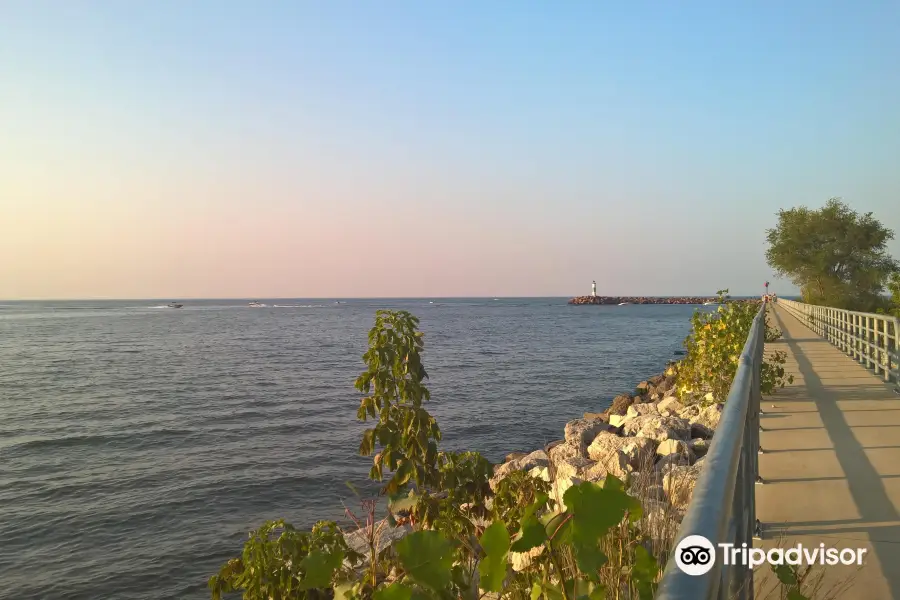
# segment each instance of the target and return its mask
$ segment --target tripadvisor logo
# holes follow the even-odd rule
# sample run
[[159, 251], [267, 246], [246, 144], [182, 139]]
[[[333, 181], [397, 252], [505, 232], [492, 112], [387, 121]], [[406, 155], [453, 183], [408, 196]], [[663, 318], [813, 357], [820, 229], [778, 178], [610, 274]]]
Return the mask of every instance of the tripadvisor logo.
[[823, 543], [816, 547], [805, 547], [801, 544], [787, 548], [772, 548], [767, 551], [761, 548], [753, 548], [743, 544], [739, 547], [730, 543], [718, 543], [718, 550], [705, 536], [693, 535], [685, 537], [675, 548], [675, 559], [677, 567], [686, 574], [696, 576], [705, 574], [711, 570], [715, 564], [718, 554], [723, 565], [746, 565], [752, 569], [765, 563], [776, 566], [783, 565], [862, 565], [867, 549], [861, 548], [826, 548]]

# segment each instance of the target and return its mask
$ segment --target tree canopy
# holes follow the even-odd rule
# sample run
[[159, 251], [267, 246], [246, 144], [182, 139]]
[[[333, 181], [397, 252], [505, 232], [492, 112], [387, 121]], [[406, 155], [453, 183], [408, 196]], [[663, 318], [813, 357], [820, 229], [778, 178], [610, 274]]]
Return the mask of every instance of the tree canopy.
[[888, 286], [888, 290], [891, 294], [891, 303], [890, 312], [895, 316], [900, 317], [900, 272], [898, 272], [893, 274]]
[[900, 264], [887, 252], [887, 243], [894, 238], [894, 232], [880, 223], [871, 213], [859, 214], [839, 199], [831, 198], [822, 209], [814, 210], [802, 207], [779, 211], [777, 227], [767, 230], [768, 247], [766, 254], [767, 262], [778, 275], [790, 278], [800, 289], [806, 302], [864, 311], [874, 311], [885, 306], [886, 300], [882, 295], [888, 280], [900, 270]]

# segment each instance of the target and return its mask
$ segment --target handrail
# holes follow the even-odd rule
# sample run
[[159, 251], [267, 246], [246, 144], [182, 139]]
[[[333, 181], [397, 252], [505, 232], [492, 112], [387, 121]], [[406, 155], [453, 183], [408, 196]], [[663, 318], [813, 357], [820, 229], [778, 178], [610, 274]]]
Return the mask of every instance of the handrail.
[[810, 329], [871, 370], [877, 375], [881, 374], [885, 381], [900, 381], [900, 356], [897, 351], [900, 346], [900, 324], [897, 317], [812, 305], [790, 300], [779, 299], [778, 303]]
[[[752, 547], [756, 521], [755, 508], [755, 487], [758, 471], [760, 392], [760, 375], [765, 343], [765, 314], [768, 304], [764, 301], [753, 322], [713, 440], [705, 458], [705, 463], [695, 487], [690, 505], [676, 537], [676, 545], [689, 536], [702, 535], [715, 546], [718, 555], [720, 544], [734, 544], [736, 548]], [[698, 600], [729, 599], [748, 600], [753, 598], [753, 572], [747, 565], [730, 565], [723, 567], [723, 562], [717, 555], [711, 570], [702, 575], [689, 575], [679, 569], [674, 552], [666, 568], [656, 594], [656, 600]]]

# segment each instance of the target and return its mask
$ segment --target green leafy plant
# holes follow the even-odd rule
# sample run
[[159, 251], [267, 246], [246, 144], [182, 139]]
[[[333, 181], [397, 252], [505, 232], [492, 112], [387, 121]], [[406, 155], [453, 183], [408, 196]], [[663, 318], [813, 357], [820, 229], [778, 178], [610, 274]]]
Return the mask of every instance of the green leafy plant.
[[[735, 301], [728, 298], [728, 290], [719, 290], [718, 295], [719, 307], [712, 312], [697, 309], [691, 319], [691, 332], [684, 342], [686, 354], [678, 366], [678, 391], [682, 399], [704, 402], [725, 400], [737, 371], [739, 358], [752, 328], [753, 321], [760, 307], [760, 301]], [[792, 375], [785, 375], [786, 352], [776, 351], [765, 355], [761, 369], [761, 389], [763, 394], [772, 394], [777, 389], [793, 381]], [[765, 314], [765, 342], [773, 342], [781, 337], [781, 332], [770, 324]]]
[[217, 574], [211, 577], [208, 583], [213, 600], [218, 600], [226, 593], [241, 591], [245, 600], [291, 599], [322, 598], [320, 590], [331, 587], [333, 580], [351, 576], [352, 568], [363, 558], [348, 547], [341, 532], [335, 523], [325, 521], [317, 523], [310, 532], [301, 532], [282, 520], [267, 522], [250, 534], [241, 557], [228, 561]]
[[789, 565], [784, 564], [780, 565], [772, 565], [772, 569], [783, 587], [782, 588], [785, 600], [809, 600], [808, 597], [802, 594], [801, 589], [803, 582], [803, 578], [798, 569]]
[[526, 512], [540, 497], [545, 502], [536, 508], [540, 511], [550, 510], [555, 504], [549, 497], [550, 484], [523, 471], [514, 471], [498, 482], [493, 501], [492, 511], [495, 519], [503, 520], [511, 534], [518, 530]]
[[431, 396], [423, 381], [428, 377], [420, 356], [424, 348], [423, 333], [417, 330], [419, 320], [407, 311], [378, 310], [376, 314], [375, 325], [368, 334], [369, 348], [363, 357], [368, 369], [360, 375], [355, 384], [356, 389], [368, 395], [361, 400], [357, 415], [360, 420], [377, 419], [375, 427], [365, 430], [359, 449], [360, 454], [367, 456], [372, 455], [377, 443], [383, 449], [374, 456], [370, 477], [381, 481], [386, 471], [393, 474], [385, 487], [386, 493], [395, 494], [410, 481], [420, 488], [434, 482], [437, 475], [436, 463], [441, 432], [435, 420], [422, 406]]

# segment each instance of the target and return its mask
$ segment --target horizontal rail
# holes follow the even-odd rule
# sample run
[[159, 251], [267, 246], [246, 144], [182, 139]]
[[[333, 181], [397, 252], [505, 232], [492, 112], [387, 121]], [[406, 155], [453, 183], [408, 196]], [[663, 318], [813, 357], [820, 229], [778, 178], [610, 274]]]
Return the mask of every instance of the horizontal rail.
[[[748, 600], [753, 598], [753, 572], [745, 565], [723, 565], [720, 553], [720, 544], [734, 544], [736, 548], [752, 547], [756, 521], [755, 510], [755, 487], [758, 471], [760, 393], [760, 375], [764, 352], [766, 303], [764, 301], [751, 328], [712, 443], [704, 460], [705, 464], [695, 487], [689, 508], [676, 537], [676, 547], [663, 575], [655, 600], [702, 600], [725, 599]], [[694, 575], [683, 572], [677, 564], [678, 545], [687, 536], [703, 536], [714, 546], [713, 567], [706, 574]]]
[[900, 325], [897, 317], [885, 315], [852, 311], [824, 306], [818, 306], [790, 300], [779, 299], [778, 303], [813, 331], [887, 381], [900, 381], [900, 356], [897, 351], [900, 346]]

